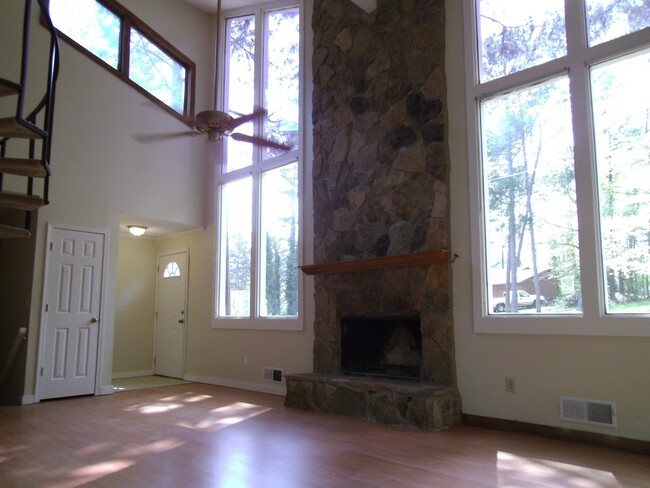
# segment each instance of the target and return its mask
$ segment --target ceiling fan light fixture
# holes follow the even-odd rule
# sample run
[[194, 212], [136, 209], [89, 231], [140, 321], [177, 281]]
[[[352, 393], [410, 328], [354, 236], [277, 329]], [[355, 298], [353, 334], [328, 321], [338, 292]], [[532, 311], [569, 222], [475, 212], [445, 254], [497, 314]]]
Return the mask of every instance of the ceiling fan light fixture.
[[140, 225], [128, 225], [127, 228], [129, 232], [133, 235], [137, 237], [141, 236], [145, 233], [148, 228], [148, 227]]

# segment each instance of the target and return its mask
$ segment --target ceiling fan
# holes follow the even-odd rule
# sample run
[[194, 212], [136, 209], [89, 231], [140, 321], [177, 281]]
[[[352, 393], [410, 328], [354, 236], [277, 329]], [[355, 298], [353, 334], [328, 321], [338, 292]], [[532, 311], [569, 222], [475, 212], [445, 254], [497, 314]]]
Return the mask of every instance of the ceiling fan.
[[178, 132], [158, 134], [139, 135], [134, 137], [141, 142], [151, 142], [162, 139], [186, 136], [193, 136], [207, 134], [209, 142], [220, 142], [224, 136], [228, 136], [237, 141], [246, 142], [261, 146], [287, 151], [291, 149], [290, 146], [266, 139], [241, 133], [232, 132], [238, 127], [250, 121], [261, 118], [267, 114], [266, 110], [262, 109], [256, 109], [253, 113], [234, 117], [224, 112], [216, 110], [208, 110], [199, 112], [195, 117], [193, 123], [193, 130]]
[[[229, 136], [234, 140], [284, 151], [289, 151], [291, 146], [260, 137], [234, 132], [236, 128], [252, 120], [260, 119], [266, 115], [267, 111], [262, 108], [256, 108], [251, 114], [234, 117], [225, 112], [217, 110], [207, 110], [199, 112], [194, 118], [193, 124], [193, 130], [189, 131], [159, 134], [151, 134], [134, 136], [135, 139], [141, 142], [152, 142], [156, 140], [182, 136], [208, 134], [208, 142], [220, 142], [224, 136]], [[221, 7], [221, 0], [217, 0], [217, 38], [219, 40]]]

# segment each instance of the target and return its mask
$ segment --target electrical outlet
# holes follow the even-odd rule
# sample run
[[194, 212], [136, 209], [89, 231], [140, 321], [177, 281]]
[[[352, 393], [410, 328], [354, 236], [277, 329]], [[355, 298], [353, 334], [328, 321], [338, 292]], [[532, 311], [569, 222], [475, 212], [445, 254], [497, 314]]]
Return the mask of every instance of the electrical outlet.
[[507, 392], [514, 393], [515, 391], [515, 379], [512, 377], [506, 377], [505, 380], [505, 387]]

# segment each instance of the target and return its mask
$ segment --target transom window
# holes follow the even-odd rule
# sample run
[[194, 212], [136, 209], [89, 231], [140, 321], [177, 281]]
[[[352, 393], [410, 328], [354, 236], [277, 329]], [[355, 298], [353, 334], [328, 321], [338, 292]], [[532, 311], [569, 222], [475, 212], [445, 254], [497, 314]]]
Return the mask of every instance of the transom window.
[[474, 283], [477, 331], [534, 332], [650, 335], [650, 219], [650, 95], [650, 12], [644, 2], [633, 0], [552, 0], [534, 3], [511, 0], [467, 0], [468, 60], [469, 139], [476, 150], [469, 153], [475, 169], [469, 173], [474, 194], [473, 211], [474, 255], [480, 260]]
[[225, 14], [225, 54], [223, 76], [223, 109], [233, 115], [250, 114], [259, 106], [266, 108], [267, 115], [238, 127], [236, 132], [272, 140], [292, 148], [287, 151], [256, 145], [226, 137], [223, 143], [223, 158], [217, 172], [217, 241], [215, 312], [214, 327], [300, 329], [301, 296], [298, 266], [301, 246], [300, 213], [301, 176], [300, 101], [301, 93], [300, 54], [301, 30], [300, 7], [292, 3], [275, 3], [272, 9], [244, 10]]
[[66, 41], [132, 86], [166, 110], [187, 122], [193, 114], [193, 76], [195, 67], [193, 62], [126, 9], [114, 0], [49, 0], [50, 12], [54, 24]]

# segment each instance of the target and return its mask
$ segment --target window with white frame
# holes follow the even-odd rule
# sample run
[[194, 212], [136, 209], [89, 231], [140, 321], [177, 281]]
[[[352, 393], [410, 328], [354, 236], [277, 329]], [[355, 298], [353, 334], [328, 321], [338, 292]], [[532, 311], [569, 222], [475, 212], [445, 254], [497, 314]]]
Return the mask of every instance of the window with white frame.
[[483, 332], [650, 335], [650, 111], [650, 10], [647, 0], [551, 0], [533, 3], [516, 0], [466, 0], [468, 121], [471, 165], [473, 256], [478, 265], [474, 276], [475, 330]]
[[300, 221], [301, 169], [300, 107], [301, 85], [301, 26], [300, 5], [285, 3], [273, 3], [273, 9], [259, 8], [225, 15], [225, 54], [223, 74], [224, 110], [232, 114], [250, 114], [259, 106], [266, 108], [266, 116], [249, 122], [237, 128], [238, 133], [272, 140], [292, 148], [287, 151], [225, 138], [223, 144], [223, 160], [217, 173], [217, 233], [215, 309], [214, 327], [239, 328], [301, 329], [301, 298], [299, 268], [301, 241]]

